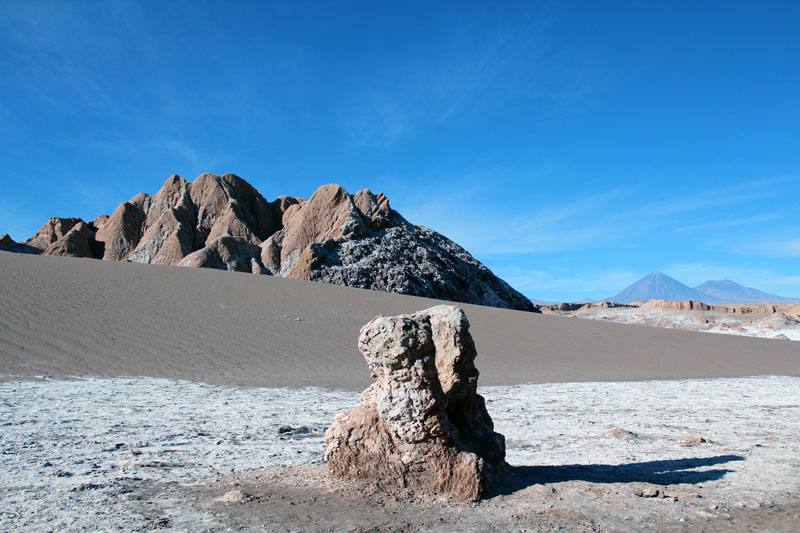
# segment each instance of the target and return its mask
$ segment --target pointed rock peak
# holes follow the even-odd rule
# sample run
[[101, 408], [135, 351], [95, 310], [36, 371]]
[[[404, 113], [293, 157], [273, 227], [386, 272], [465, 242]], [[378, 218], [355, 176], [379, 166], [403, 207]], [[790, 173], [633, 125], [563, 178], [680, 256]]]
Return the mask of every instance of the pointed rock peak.
[[151, 199], [150, 195], [146, 193], [139, 193], [133, 197], [126, 203], [146, 211], [149, 207]]
[[210, 186], [219, 185], [220, 181], [220, 177], [214, 174], [210, 173], [203, 173], [195, 179], [192, 183], [195, 187]]
[[163, 186], [162, 185], [162, 190], [166, 188], [174, 188], [183, 186], [187, 183], [186, 179], [176, 174], [172, 174], [165, 182]]
[[389, 209], [389, 200], [382, 191], [377, 195], [373, 194], [370, 189], [364, 189], [357, 192], [354, 196], [354, 200], [358, 206], [358, 202], [368, 202], [369, 204], [373, 204], [382, 208]]
[[331, 183], [320, 187], [315, 191], [309, 200], [309, 202], [326, 202], [334, 204], [338, 204], [347, 199], [349, 199], [349, 196], [346, 190], [338, 184]]
[[38, 254], [42, 253], [41, 249], [33, 247], [27, 244], [18, 243], [8, 234], [3, 234], [0, 238], [0, 250], [15, 253]]
[[103, 214], [90, 221], [89, 225], [96, 230], [97, 229], [104, 225], [108, 220], [110, 218], [109, 215]]
[[353, 197], [354, 203], [363, 216], [368, 219], [373, 229], [383, 228], [392, 225], [392, 219], [399, 216], [397, 213], [392, 210], [389, 204], [389, 199], [381, 192], [376, 196], [367, 188], [357, 192]]
[[94, 257], [95, 255], [91, 244], [92, 228], [83, 221], [79, 221], [61, 238], [53, 242], [44, 250], [43, 254], [46, 255], [76, 257]]
[[172, 174], [165, 182], [159, 191], [154, 195], [153, 199], [163, 199], [168, 198], [173, 199], [175, 195], [180, 194], [186, 191], [188, 182], [182, 177], [176, 174]]
[[251, 187], [251, 184], [244, 179], [235, 174], [231, 173], [226, 173], [220, 178], [227, 183], [233, 184], [238, 186], [245, 185]]
[[44, 250], [53, 243], [64, 237], [76, 224], [83, 221], [79, 218], [68, 218], [54, 217], [49, 219], [41, 229], [24, 244], [28, 245], [41, 250]]
[[279, 209], [281, 213], [285, 212], [290, 206], [300, 204], [306, 201], [305, 199], [296, 197], [288, 196], [278, 196], [275, 201], [277, 202]]
[[241, 189], [254, 190], [251, 184], [242, 178], [232, 173], [227, 173], [221, 176], [216, 175], [212, 173], [203, 173], [194, 180], [196, 181], [189, 183], [193, 188], [206, 187], [222, 187], [229, 190], [237, 190]]

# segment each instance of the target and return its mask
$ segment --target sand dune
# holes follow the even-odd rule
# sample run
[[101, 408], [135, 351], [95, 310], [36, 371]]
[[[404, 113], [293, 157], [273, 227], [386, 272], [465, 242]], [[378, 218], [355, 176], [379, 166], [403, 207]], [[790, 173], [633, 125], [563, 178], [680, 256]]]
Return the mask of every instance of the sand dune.
[[[163, 377], [226, 385], [263, 386], [315, 386], [359, 391], [371, 382], [364, 362], [355, 345], [360, 327], [377, 314], [391, 315], [415, 311], [440, 302], [424, 299], [298, 280], [212, 270], [0, 253], [0, 375], [25, 377], [85, 375]], [[770, 374], [800, 376], [800, 355], [795, 344], [774, 340], [716, 336], [631, 325], [594, 322], [468, 305], [464, 305], [478, 349], [482, 385], [507, 385], [537, 382], [597, 381], [746, 376]]]

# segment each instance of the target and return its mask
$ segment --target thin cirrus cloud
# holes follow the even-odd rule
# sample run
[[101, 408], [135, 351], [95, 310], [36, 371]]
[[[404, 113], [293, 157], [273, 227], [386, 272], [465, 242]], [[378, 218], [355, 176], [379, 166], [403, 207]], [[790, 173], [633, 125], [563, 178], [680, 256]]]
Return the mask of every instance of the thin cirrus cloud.
[[[772, 271], [748, 262], [739, 264], [729, 256], [734, 242], [742, 254], [746, 250], [759, 255], [780, 254], [785, 257], [800, 256], [800, 240], [785, 239], [779, 242], [763, 242], [763, 230], [774, 225], [780, 213], [757, 214], [743, 218], [727, 217], [727, 213], [757, 212], [779, 195], [788, 178], [771, 178], [743, 184], [709, 187], [691, 192], [675, 191], [650, 202], [641, 200], [657, 197], [639, 184], [599, 193], [586, 193], [568, 198], [540, 197], [524, 201], [504, 191], [497, 173], [489, 172], [482, 176], [472, 176], [470, 181], [479, 184], [448, 193], [444, 189], [434, 192], [427, 199], [400, 197], [394, 203], [411, 221], [431, 227], [459, 243], [511, 284], [531, 297], [552, 301], [577, 300], [585, 297], [604, 298], [617, 292], [653, 270], [664, 271], [685, 283], [698, 284], [707, 279], [730, 279], [766, 290], [791, 289], [791, 281], [781, 284], [774, 280], [792, 278], [779, 271], [787, 268], [784, 264]], [[563, 271], [551, 268], [525, 268], [520, 265], [540, 262], [546, 255], [568, 258]], [[677, 250], [683, 257], [688, 251], [703, 261], [719, 260], [721, 252], [730, 266], [717, 263], [671, 264]], [[646, 245], [653, 242], [660, 243], [655, 251]]]
[[[659, 200], [647, 202], [638, 206], [620, 210], [620, 216], [628, 218], [633, 217], [663, 217], [681, 213], [692, 212], [703, 215], [704, 211], [712, 208], [744, 206], [745, 210], [754, 201], [772, 198], [783, 194], [782, 185], [798, 178], [794, 176], [780, 176], [760, 179], [738, 184], [704, 188], [686, 191], [678, 191]], [[638, 191], [641, 196], [648, 197], [664, 196], [664, 192], [658, 189], [651, 191], [641, 186]]]
[[[760, 239], [757, 241], [745, 243], [740, 243], [732, 248], [732, 252], [744, 255], [758, 255], [783, 258], [800, 258], [800, 238], [792, 237], [787, 238], [776, 238]], [[795, 228], [794, 235], [800, 235], [800, 228]]]
[[800, 295], [800, 293], [792, 294], [800, 281], [800, 275], [787, 275], [770, 268], [752, 267], [743, 266], [736, 264], [717, 264], [701, 262], [670, 264], [662, 269], [665, 273], [690, 286], [695, 286], [707, 280], [714, 280], [729, 279], [748, 287], [753, 287], [768, 292], [773, 292], [783, 296], [795, 297]]
[[590, 297], [597, 299], [608, 297], [640, 278], [642, 274], [633, 271], [622, 269], [588, 269], [578, 272], [561, 268], [541, 269], [527, 269], [515, 267], [496, 268], [501, 277], [523, 292], [545, 300], [550, 298], [554, 301], [563, 301], [565, 293], [571, 295], [572, 301]]
[[584, 248], [611, 240], [622, 234], [618, 222], [604, 219], [593, 216], [604, 212], [613, 199], [621, 195], [624, 191], [612, 191], [561, 203], [558, 208], [538, 210], [521, 214], [501, 203], [493, 204], [491, 198], [497, 198], [496, 194], [489, 194], [486, 188], [472, 188], [436, 198], [420, 204], [408, 206], [401, 211], [412, 221], [432, 228], [461, 244], [475, 254], [484, 255], [551, 253]]
[[715, 229], [729, 228], [747, 226], [752, 226], [767, 222], [772, 222], [780, 218], [777, 213], [763, 215], [743, 218], [729, 217], [721, 219], [710, 220], [705, 222], [677, 227], [674, 229], [679, 232], [688, 232], [703, 231]]
[[476, 28], [447, 29], [448, 38], [437, 49], [426, 51], [423, 61], [416, 57], [404, 57], [357, 83], [343, 99], [342, 125], [351, 143], [357, 146], [387, 146], [460, 117], [468, 121], [499, 102], [538, 100], [554, 108], [563, 107], [564, 103], [583, 99], [605, 89], [606, 83], [601, 69], [595, 68], [600, 59], [588, 49], [575, 44], [554, 46], [548, 34], [554, 21], [543, 8], [536, 16], [506, 22], [503, 32], [489, 33], [485, 39], [477, 38]]

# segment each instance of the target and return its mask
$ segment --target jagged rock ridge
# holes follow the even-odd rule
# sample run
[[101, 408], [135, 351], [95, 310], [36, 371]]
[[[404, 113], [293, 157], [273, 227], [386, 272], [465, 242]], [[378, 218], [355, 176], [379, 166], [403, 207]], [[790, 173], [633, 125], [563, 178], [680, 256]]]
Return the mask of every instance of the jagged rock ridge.
[[143, 192], [120, 204], [112, 214], [87, 222], [77, 218], [52, 218], [33, 236], [21, 245], [4, 235], [0, 248], [7, 251], [208, 268], [290, 277], [390, 292], [529, 311], [539, 311], [535, 305], [496, 276], [460, 246], [432, 230], [411, 224], [390, 207], [388, 198], [365, 189], [352, 195], [334, 183], [319, 188], [308, 200], [283, 195], [270, 202], [245, 180], [232, 174], [221, 176], [202, 174], [193, 183], [173, 174], [153, 197]]

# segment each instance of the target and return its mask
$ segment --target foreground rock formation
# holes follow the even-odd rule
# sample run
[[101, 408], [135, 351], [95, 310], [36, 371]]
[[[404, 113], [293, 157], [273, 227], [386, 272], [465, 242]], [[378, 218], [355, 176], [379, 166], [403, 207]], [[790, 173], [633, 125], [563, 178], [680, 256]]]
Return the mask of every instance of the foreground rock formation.
[[536, 306], [496, 276], [460, 246], [432, 230], [411, 224], [390, 207], [388, 198], [365, 189], [352, 195], [334, 183], [319, 188], [308, 200], [283, 195], [270, 203], [246, 181], [230, 173], [223, 176], [204, 174], [191, 183], [174, 174], [153, 197], [142, 193], [119, 205], [110, 216], [103, 215], [89, 223], [77, 218], [51, 218], [37, 233], [21, 245], [5, 235], [0, 250], [123, 261], [210, 268], [281, 276], [391, 292], [535, 312]]
[[437, 306], [409, 315], [375, 318], [361, 329], [358, 345], [376, 382], [363, 392], [361, 405], [349, 413], [339, 415], [324, 436], [327, 447], [325, 457], [332, 473], [349, 478], [370, 478], [475, 500], [487, 496], [493, 479], [505, 470], [505, 444], [503, 435], [495, 433], [483, 399], [477, 392], [478, 371], [474, 365], [476, 351], [469, 329], [469, 322], [461, 309], [453, 306]]

